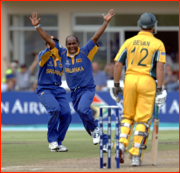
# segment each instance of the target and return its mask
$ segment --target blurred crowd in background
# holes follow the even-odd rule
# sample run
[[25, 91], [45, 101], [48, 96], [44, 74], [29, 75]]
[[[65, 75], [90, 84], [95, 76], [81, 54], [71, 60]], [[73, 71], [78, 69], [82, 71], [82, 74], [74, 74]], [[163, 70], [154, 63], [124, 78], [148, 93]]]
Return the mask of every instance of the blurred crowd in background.
[[2, 78], [1, 85], [1, 92], [10, 91], [33, 91], [33, 93], [36, 89], [37, 85], [37, 79], [38, 71], [37, 67], [38, 63], [38, 54], [36, 54], [35, 57], [34, 61], [32, 63], [29, 67], [25, 64], [19, 64], [18, 61], [9, 62], [8, 58], [7, 57], [3, 57], [3, 59], [8, 68], [6, 72], [4, 77]]
[[[29, 68], [27, 64], [19, 64], [18, 61], [9, 62], [7, 57], [3, 57], [4, 61], [7, 66], [7, 70], [1, 82], [1, 92], [14, 91], [28, 91], [35, 92], [36, 90], [37, 85], [38, 69], [37, 67], [38, 63], [38, 54], [35, 54], [34, 61], [29, 66]], [[171, 45], [167, 44], [166, 47], [166, 63], [164, 67], [164, 88], [168, 91], [179, 91], [179, 71], [174, 71], [173, 69], [175, 62], [180, 61], [176, 59], [180, 57], [174, 52], [172, 50]], [[114, 69], [115, 61], [114, 63], [113, 59], [111, 63], [107, 63], [102, 69], [100, 69], [100, 65], [97, 61], [93, 61], [92, 64], [94, 77], [94, 81], [96, 85], [96, 91], [108, 91], [108, 85], [107, 81], [115, 79], [114, 78]], [[121, 79], [123, 82], [125, 74], [125, 70], [124, 69], [121, 75]], [[62, 76], [62, 80], [65, 80], [65, 76]]]

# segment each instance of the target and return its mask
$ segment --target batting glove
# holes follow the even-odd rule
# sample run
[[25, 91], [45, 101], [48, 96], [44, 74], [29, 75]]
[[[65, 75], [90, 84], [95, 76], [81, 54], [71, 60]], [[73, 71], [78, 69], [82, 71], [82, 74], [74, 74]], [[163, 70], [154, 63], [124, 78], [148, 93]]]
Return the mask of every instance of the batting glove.
[[166, 99], [167, 95], [167, 94], [166, 90], [162, 90], [162, 88], [157, 88], [157, 94], [155, 100], [156, 105], [159, 107], [163, 106], [164, 103]]
[[120, 102], [120, 98], [118, 94], [120, 93], [122, 97], [123, 93], [123, 90], [120, 88], [119, 83], [114, 83], [114, 87], [110, 88], [110, 94], [113, 100], [115, 100], [117, 103]]

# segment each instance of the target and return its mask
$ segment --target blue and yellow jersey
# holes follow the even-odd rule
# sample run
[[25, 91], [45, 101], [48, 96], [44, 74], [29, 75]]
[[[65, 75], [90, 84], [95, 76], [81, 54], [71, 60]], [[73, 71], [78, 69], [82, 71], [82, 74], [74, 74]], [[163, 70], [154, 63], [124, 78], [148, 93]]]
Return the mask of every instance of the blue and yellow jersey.
[[95, 87], [94, 83], [92, 66], [91, 62], [94, 56], [99, 48], [92, 40], [91, 38], [84, 47], [79, 47], [77, 53], [73, 56], [75, 57], [70, 57], [68, 52], [67, 49], [61, 48], [60, 47], [61, 51], [60, 56], [64, 71], [66, 78], [67, 84], [70, 89], [74, 89], [77, 87], [87, 87], [87, 86], [91, 87]]
[[55, 83], [61, 85], [61, 77], [63, 70], [62, 64], [61, 63], [59, 59], [60, 59], [59, 54], [59, 45], [57, 41], [55, 44], [55, 48], [51, 49], [47, 48], [41, 52], [39, 53], [39, 57], [38, 74], [38, 85], [41, 86], [55, 85]]
[[114, 60], [120, 62], [124, 64], [126, 69], [126, 74], [136, 74], [149, 75], [156, 79], [156, 61], [166, 63], [166, 57], [164, 43], [163, 45], [162, 41], [154, 37], [152, 33], [143, 31], [140, 31], [137, 35], [126, 40], [124, 44], [121, 47], [119, 51]]

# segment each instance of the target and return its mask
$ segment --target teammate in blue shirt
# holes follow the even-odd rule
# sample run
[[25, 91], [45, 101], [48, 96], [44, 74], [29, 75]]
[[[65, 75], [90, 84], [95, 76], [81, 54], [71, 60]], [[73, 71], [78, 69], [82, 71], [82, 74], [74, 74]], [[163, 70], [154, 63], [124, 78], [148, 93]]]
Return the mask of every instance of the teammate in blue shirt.
[[[49, 117], [48, 126], [47, 139], [49, 143], [49, 148], [53, 151], [60, 151], [58, 152], [69, 151], [66, 147], [61, 144], [64, 139], [70, 123], [72, 118], [70, 111], [70, 107], [67, 99], [66, 92], [64, 88], [60, 87], [61, 83], [61, 77], [63, 70], [62, 65], [58, 58], [53, 55], [53, 53], [54, 49], [51, 49], [47, 42], [46, 45], [46, 49], [39, 53], [38, 80], [38, 85], [36, 91], [38, 98], [41, 103], [46, 109], [50, 116]], [[57, 46], [59, 40], [56, 38], [52, 38], [52, 41], [56, 43]]]
[[[99, 48], [97, 44], [96, 45], [97, 41], [103, 33], [112, 17], [115, 15], [114, 10], [115, 9], [111, 9], [106, 16], [103, 13], [104, 22], [100, 28], [96, 31], [94, 35], [87, 43], [84, 47], [79, 48], [79, 42], [77, 37], [73, 35], [68, 36], [66, 39], [66, 45], [67, 49], [60, 47], [58, 48], [55, 42], [53, 42], [48, 33], [47, 33], [41, 28], [39, 22], [41, 21], [37, 17], [37, 13], [33, 12], [31, 20], [33, 25], [44, 40], [49, 44], [51, 48], [56, 49], [54, 52], [55, 56], [59, 57], [62, 63], [68, 86], [71, 90], [71, 96], [74, 108], [79, 115], [87, 132], [93, 137], [93, 141], [94, 145], [98, 144], [100, 141], [100, 137], [98, 125], [98, 121], [94, 119], [92, 110], [91, 110], [90, 106], [93, 100], [95, 93], [95, 86], [93, 78], [93, 73], [91, 61]], [[103, 151], [107, 153], [107, 145], [108, 139], [106, 134], [103, 134]]]

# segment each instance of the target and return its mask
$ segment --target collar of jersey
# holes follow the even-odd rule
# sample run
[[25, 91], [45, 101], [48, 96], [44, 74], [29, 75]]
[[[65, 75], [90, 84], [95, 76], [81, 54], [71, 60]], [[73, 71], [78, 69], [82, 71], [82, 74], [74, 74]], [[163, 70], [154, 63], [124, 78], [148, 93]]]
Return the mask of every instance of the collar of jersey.
[[71, 58], [72, 60], [72, 64], [74, 64], [74, 57], [79, 54], [80, 50], [80, 47], [78, 47], [78, 51], [76, 53], [73, 57], [70, 56], [68, 50], [67, 52], [67, 56]]
[[[80, 50], [80, 47], [78, 47], [78, 50], [74, 56], [79, 54]], [[67, 52], [67, 56], [71, 58], [75, 58], [70, 56], [68, 50]]]
[[153, 36], [153, 34], [149, 32], [143, 31], [141, 31], [137, 34], [140, 35], [146, 35]]

